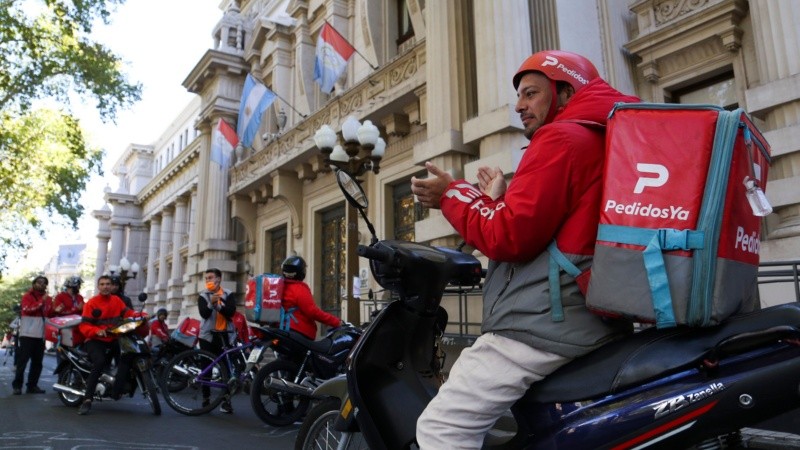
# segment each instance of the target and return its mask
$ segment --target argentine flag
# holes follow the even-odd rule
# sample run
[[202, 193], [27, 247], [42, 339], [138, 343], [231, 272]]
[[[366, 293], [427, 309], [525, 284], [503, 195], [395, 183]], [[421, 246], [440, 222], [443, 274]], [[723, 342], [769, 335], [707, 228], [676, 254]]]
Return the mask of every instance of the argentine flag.
[[332, 91], [335, 83], [341, 76], [346, 69], [347, 62], [355, 51], [345, 38], [340, 35], [332, 26], [325, 22], [318, 38], [316, 50], [316, 56], [314, 72], [314, 81], [318, 83], [322, 91], [328, 94]]
[[245, 81], [240, 106], [237, 127], [237, 133], [242, 144], [246, 147], [252, 147], [252, 143], [257, 133], [263, 115], [266, 110], [275, 100], [276, 96], [271, 90], [248, 74]]

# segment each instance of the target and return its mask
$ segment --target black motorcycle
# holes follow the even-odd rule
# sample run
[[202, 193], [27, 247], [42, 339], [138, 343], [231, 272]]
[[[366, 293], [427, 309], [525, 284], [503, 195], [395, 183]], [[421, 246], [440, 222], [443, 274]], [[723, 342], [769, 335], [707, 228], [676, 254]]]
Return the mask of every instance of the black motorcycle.
[[[125, 376], [127, 380], [123, 394], [132, 397], [138, 389], [148, 401], [155, 415], [161, 415], [161, 408], [158, 396], [156, 379], [152, 370], [150, 349], [146, 342], [138, 333], [136, 329], [141, 326], [147, 326], [147, 318], [140, 317], [122, 319], [118, 326], [108, 329], [107, 332], [118, 336], [121, 358], [133, 356], [133, 363], [129, 372], [125, 374], [116, 374], [116, 368], [107, 365], [99, 379], [93, 397], [97, 400], [110, 400], [113, 386], [116, 376]], [[92, 364], [87, 353], [77, 347], [70, 347], [59, 344], [56, 351], [63, 357], [55, 370], [58, 382], [52, 386], [65, 406], [78, 407], [85, 396], [85, 385], [92, 368]]]
[[[165, 369], [174, 357], [181, 353], [193, 348], [184, 344], [175, 339], [171, 339], [160, 346], [157, 353], [152, 355], [152, 365], [157, 380], [164, 378]], [[167, 389], [173, 392], [182, 388], [182, 384], [173, 382], [167, 384]]]
[[321, 340], [311, 340], [299, 333], [272, 328], [260, 328], [268, 336], [264, 340], [276, 354], [276, 359], [261, 367], [255, 377], [250, 394], [252, 407], [259, 418], [267, 424], [278, 427], [294, 423], [307, 411], [314, 389], [323, 382], [343, 372], [344, 361], [357, 340], [362, 335], [362, 330], [351, 325], [331, 329]]
[[[717, 326], [702, 328], [647, 329], [602, 347], [567, 364], [533, 386], [490, 431], [484, 442], [485, 449], [668, 448], [740, 448], [742, 429], [800, 407], [798, 388], [800, 368], [800, 305], [795, 302], [736, 316]], [[373, 275], [379, 284], [398, 293], [400, 299], [389, 304], [365, 332], [348, 358], [344, 392], [341, 379], [319, 389], [315, 395], [327, 394], [327, 411], [308, 415], [316, 421], [303, 426], [308, 431], [295, 448], [335, 448], [408, 449], [415, 443], [417, 418], [438, 390], [436, 343], [442, 329], [439, 315], [441, 295], [447, 284], [466, 285], [477, 283], [480, 266], [474, 256], [411, 242], [373, 239], [372, 246], [358, 246], [359, 255], [369, 259]], [[362, 212], [367, 200], [362, 189], [343, 172], [336, 173], [347, 199]], [[330, 411], [339, 403], [338, 414]]]

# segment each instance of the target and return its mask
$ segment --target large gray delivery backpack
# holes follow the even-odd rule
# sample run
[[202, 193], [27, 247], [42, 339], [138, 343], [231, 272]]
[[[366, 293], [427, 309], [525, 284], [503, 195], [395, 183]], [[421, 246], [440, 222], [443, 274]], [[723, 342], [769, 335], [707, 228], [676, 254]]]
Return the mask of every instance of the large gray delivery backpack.
[[587, 307], [600, 314], [656, 324], [659, 328], [715, 325], [732, 315], [753, 310], [757, 305], [757, 272], [759, 261], [761, 218], [772, 211], [763, 192], [766, 186], [770, 147], [743, 110], [728, 111], [711, 105], [656, 104], [617, 104], [607, 124], [605, 171], [599, 230], [587, 296]]

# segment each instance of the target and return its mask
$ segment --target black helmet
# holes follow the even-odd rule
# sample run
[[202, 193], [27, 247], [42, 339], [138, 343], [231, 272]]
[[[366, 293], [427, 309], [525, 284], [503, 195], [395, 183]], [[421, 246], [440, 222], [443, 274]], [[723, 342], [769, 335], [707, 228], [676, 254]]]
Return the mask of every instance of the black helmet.
[[80, 288], [82, 284], [82, 279], [78, 276], [70, 276], [65, 282], [65, 287], [70, 288], [74, 287], [76, 288]]
[[118, 275], [112, 275], [108, 277], [111, 279], [111, 284], [117, 286], [121, 286], [121, 277]]
[[168, 313], [167, 309], [163, 308], [157, 309], [156, 316], [164, 315], [168, 315]]
[[304, 280], [306, 273], [306, 263], [302, 257], [296, 256], [290, 256], [283, 261], [281, 268], [284, 276], [289, 279], [298, 280]]

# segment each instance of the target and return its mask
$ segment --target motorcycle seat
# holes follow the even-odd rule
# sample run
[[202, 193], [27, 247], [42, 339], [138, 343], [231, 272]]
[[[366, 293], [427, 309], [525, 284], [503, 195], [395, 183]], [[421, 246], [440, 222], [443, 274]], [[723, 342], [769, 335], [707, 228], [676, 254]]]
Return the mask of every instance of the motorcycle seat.
[[324, 354], [329, 352], [331, 348], [332, 344], [332, 340], [326, 337], [319, 340], [312, 340], [297, 332], [289, 331], [290, 337], [304, 346], [309, 349], [316, 353], [320, 353]]
[[654, 327], [633, 334], [604, 346], [563, 366], [540, 382], [534, 383], [523, 398], [525, 402], [530, 401], [543, 403], [580, 401], [612, 394], [633, 386], [642, 384], [659, 377], [697, 366], [706, 359], [713, 358], [727, 350], [733, 353], [740, 352], [788, 337], [797, 338], [800, 334], [800, 303], [791, 303], [771, 307], [733, 317], [718, 326], [699, 328], [679, 327], [659, 330]]

